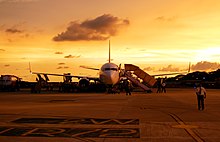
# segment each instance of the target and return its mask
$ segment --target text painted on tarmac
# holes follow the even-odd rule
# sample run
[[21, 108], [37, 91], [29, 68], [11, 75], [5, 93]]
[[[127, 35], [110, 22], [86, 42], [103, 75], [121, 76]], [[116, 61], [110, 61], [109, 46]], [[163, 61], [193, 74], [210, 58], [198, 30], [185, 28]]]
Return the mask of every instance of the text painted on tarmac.
[[139, 125], [139, 119], [101, 119], [87, 118], [75, 119], [57, 118], [20, 118], [11, 122], [16, 123], [24, 123], [41, 124], [85, 124], [102, 125]]
[[72, 138], [76, 137], [83, 138], [138, 138], [140, 137], [140, 133], [138, 128], [48, 128], [28, 127], [0, 127], [0, 136], [13, 136], [32, 137], [67, 137]]

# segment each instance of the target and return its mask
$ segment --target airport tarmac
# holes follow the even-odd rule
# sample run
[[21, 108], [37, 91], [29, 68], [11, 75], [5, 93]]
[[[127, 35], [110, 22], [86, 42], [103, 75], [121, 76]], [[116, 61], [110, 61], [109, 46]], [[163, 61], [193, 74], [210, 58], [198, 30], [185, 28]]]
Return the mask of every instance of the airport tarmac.
[[63, 142], [61, 141], [70, 142], [216, 142], [220, 141], [220, 90], [207, 89], [207, 97], [205, 101], [205, 110], [201, 111], [197, 110], [197, 102], [195, 93], [193, 88], [185, 89], [171, 89], [167, 88], [167, 93], [156, 94], [158, 93], [148, 93], [133, 92], [131, 96], [126, 96], [125, 93], [117, 94], [95, 93], [80, 93], [74, 94], [50, 93], [32, 94], [28, 92], [0, 92], [0, 142]]

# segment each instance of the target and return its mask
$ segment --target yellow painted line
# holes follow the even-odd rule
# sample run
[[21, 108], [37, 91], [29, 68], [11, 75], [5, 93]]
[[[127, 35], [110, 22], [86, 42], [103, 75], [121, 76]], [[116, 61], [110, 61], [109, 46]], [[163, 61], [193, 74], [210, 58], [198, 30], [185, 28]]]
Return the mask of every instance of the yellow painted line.
[[195, 129], [200, 127], [193, 125], [174, 125], [171, 127], [175, 128], [186, 129]]
[[175, 115], [170, 113], [169, 115], [178, 123], [180, 124], [178, 125], [173, 125], [172, 127], [174, 128], [185, 129], [186, 132], [197, 142], [204, 142], [204, 141], [200, 136], [199, 138], [198, 134], [197, 134], [191, 129], [195, 129], [200, 127], [192, 125], [187, 125], [179, 118]]
[[8, 128], [8, 129], [1, 131], [0, 134], [2, 134], [13, 129], [14, 128]]

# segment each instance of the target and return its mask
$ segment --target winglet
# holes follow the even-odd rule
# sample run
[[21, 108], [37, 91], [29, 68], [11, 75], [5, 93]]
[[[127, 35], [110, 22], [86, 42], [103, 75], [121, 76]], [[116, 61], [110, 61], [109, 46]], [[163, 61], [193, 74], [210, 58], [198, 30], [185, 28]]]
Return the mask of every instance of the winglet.
[[189, 72], [190, 74], [191, 68], [191, 62], [189, 62], [188, 74]]
[[31, 65], [29, 61], [29, 68], [30, 74], [32, 74]]

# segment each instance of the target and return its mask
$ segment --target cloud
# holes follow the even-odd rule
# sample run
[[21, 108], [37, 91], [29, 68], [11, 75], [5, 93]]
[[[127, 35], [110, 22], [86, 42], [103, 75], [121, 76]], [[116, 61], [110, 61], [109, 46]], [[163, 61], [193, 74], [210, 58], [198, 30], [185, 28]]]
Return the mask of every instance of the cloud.
[[173, 65], [169, 65], [166, 67], [162, 67], [164, 68], [159, 69], [159, 71], [172, 72], [179, 72], [180, 70], [181, 69], [171, 66]]
[[60, 66], [56, 68], [59, 69], [68, 69], [70, 67], [66, 66], [62, 66], [64, 67]]
[[9, 43], [16, 42], [21, 39], [26, 39], [30, 37], [30, 35], [28, 32], [27, 34], [25, 30], [19, 30], [21, 29], [17, 27], [19, 27], [24, 26], [22, 25], [26, 23], [20, 23], [22, 24], [18, 24], [13, 26], [9, 28], [5, 28], [4, 32], [7, 33], [7, 38], [8, 38], [7, 40]]
[[11, 39], [7, 39], [8, 42], [11, 43], [14, 41]]
[[61, 69], [64, 68], [60, 66], [58, 67], [57, 68], [57, 69]]
[[22, 31], [15, 28], [9, 28], [5, 30], [6, 33], [10, 33], [13, 34], [18, 33], [22, 33]]
[[3, 66], [5, 67], [9, 67], [11, 65], [7, 64], [5, 65]]
[[151, 67], [146, 67], [142, 70], [147, 71], [153, 71], [155, 69]]
[[177, 18], [177, 16], [168, 17], [162, 16], [160, 16], [154, 19], [157, 21], [164, 22], [171, 22], [176, 20]]
[[70, 41], [89, 40], [105, 40], [109, 38], [110, 36], [114, 36], [118, 34], [119, 30], [121, 27], [128, 26], [130, 22], [126, 19], [122, 19], [117, 17], [115, 17], [109, 14], [105, 14], [103, 15], [98, 17], [94, 19], [86, 20], [80, 23], [76, 21], [70, 23], [66, 30], [66, 31], [63, 32], [54, 37], [53, 38], [54, 41]]
[[55, 54], [63, 54], [63, 52], [55, 52]]
[[74, 56], [70, 54], [71, 55], [64, 56], [64, 58], [80, 58], [81, 55], [75, 56]]
[[67, 64], [62, 62], [57, 64], [60, 65], [56, 68], [59, 69], [68, 69], [69, 67], [64, 65]]
[[216, 62], [201, 61], [201, 62], [196, 63], [196, 64], [191, 66], [191, 69], [195, 71], [197, 70], [204, 71], [216, 70], [216, 69], [220, 68], [220, 64]]

